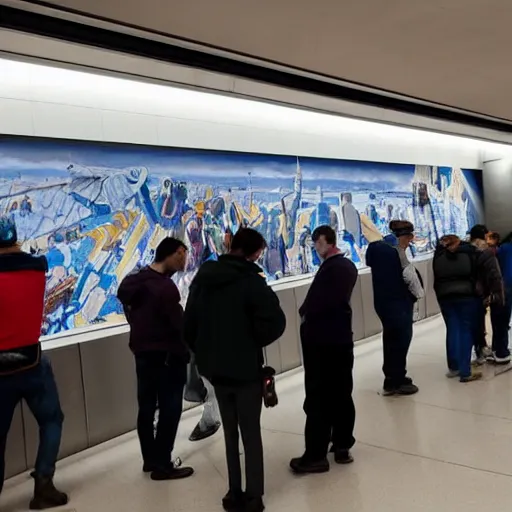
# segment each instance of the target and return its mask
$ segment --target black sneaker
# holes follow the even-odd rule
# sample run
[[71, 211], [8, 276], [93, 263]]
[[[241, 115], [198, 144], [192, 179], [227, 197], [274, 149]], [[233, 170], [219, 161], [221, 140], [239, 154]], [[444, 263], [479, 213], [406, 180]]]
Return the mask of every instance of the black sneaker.
[[290, 465], [291, 469], [297, 474], [315, 474], [328, 472], [330, 470], [330, 466], [327, 458], [316, 462], [312, 462], [304, 461], [303, 457], [291, 459]]
[[334, 454], [334, 458], [336, 463], [339, 464], [349, 464], [354, 462], [354, 459], [351, 454], [349, 450], [339, 450], [335, 449]]
[[221, 426], [221, 422], [217, 422], [212, 425], [208, 426], [207, 430], [201, 430], [200, 425], [198, 423], [192, 432], [189, 437], [189, 441], [194, 442], [206, 439], [212, 436], [217, 433]]
[[409, 396], [418, 393], [419, 389], [417, 386], [412, 383], [404, 383], [406, 384], [402, 384], [398, 389], [397, 388], [395, 394], [405, 396]]
[[265, 506], [262, 497], [257, 497], [259, 498], [246, 498], [246, 501], [244, 507], [239, 510], [242, 512], [262, 512], [265, 510]]
[[143, 472], [146, 473], [152, 473], [152, 472], [157, 470], [159, 468], [154, 463], [146, 462], [144, 462], [143, 467]]
[[189, 467], [184, 467], [176, 468], [172, 465], [165, 467], [160, 467], [154, 470], [151, 474], [151, 479], [155, 481], [175, 480], [187, 478], [194, 474], [194, 470]]
[[224, 509], [228, 512], [237, 512], [243, 509], [246, 503], [246, 497], [244, 492], [240, 490], [234, 491], [230, 490], [222, 500], [222, 504]]
[[52, 477], [42, 477], [35, 475], [33, 477], [35, 481], [34, 495], [30, 503], [30, 510], [43, 510], [63, 506], [67, 504], [69, 500], [67, 494], [60, 491], [55, 488]]

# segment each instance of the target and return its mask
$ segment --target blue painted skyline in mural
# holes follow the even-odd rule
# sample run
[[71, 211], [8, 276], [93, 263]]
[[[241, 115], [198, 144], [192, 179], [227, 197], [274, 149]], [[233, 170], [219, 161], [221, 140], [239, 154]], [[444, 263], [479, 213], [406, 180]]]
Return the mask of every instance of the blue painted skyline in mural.
[[123, 321], [122, 310], [115, 297], [119, 281], [136, 267], [149, 263], [160, 240], [170, 234], [186, 241], [190, 251], [187, 272], [174, 277], [184, 297], [193, 276], [200, 264], [226, 251], [230, 235], [243, 225], [256, 228], [265, 236], [269, 245], [263, 260], [264, 271], [270, 280], [312, 272], [320, 263], [312, 247], [311, 233], [318, 225], [329, 224], [338, 232], [341, 248], [361, 267], [368, 243], [385, 235], [389, 221], [396, 218], [412, 220], [417, 228], [415, 251], [419, 253], [431, 251], [438, 237], [449, 232], [464, 235], [471, 225], [482, 220], [482, 195], [481, 172], [443, 167], [210, 151], [19, 138], [0, 138], [0, 212], [10, 214], [15, 220], [26, 250], [47, 255], [50, 266], [43, 333], [49, 334], [98, 323]]

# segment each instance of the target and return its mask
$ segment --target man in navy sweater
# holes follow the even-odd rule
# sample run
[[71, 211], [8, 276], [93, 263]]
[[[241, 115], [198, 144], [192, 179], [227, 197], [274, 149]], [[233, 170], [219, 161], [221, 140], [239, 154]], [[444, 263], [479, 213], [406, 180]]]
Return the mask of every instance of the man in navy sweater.
[[306, 298], [299, 311], [301, 318], [301, 337], [305, 375], [305, 385], [306, 397], [304, 407], [307, 417], [305, 431], [306, 450], [303, 456], [292, 460], [290, 466], [295, 473], [320, 473], [329, 471], [327, 456], [331, 440], [336, 462], [342, 464], [353, 462], [350, 451], [355, 442], [353, 435], [355, 420], [355, 409], [352, 397], [353, 385], [354, 344], [353, 343], [351, 297], [358, 275], [355, 265], [342, 255], [336, 244], [336, 234], [330, 226], [319, 226], [313, 233], [312, 237], [316, 251], [323, 261], [311, 285]]
[[383, 371], [385, 376], [383, 396], [402, 395], [411, 395], [417, 393], [418, 389], [407, 375], [407, 357], [413, 334], [413, 316], [414, 304], [417, 299], [411, 290], [410, 283], [406, 282], [404, 271], [409, 265], [405, 252], [414, 238], [414, 225], [408, 221], [395, 220], [390, 222], [390, 230], [392, 234], [387, 236], [384, 240], [371, 243], [367, 249], [366, 262], [372, 271], [372, 276], [375, 310], [382, 323], [383, 329], [383, 346], [384, 358]]

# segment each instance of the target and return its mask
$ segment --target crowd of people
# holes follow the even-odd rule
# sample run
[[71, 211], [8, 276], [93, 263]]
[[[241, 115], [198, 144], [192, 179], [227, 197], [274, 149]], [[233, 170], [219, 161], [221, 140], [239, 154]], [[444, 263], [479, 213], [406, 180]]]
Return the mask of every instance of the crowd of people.
[[[138, 409], [137, 428], [144, 470], [155, 481], [184, 479], [193, 475], [194, 469], [176, 464], [172, 457], [192, 358], [205, 385], [206, 393], [218, 406], [224, 434], [228, 472], [228, 491], [221, 502], [225, 510], [236, 512], [260, 512], [264, 510], [264, 459], [260, 420], [263, 405], [276, 405], [271, 369], [265, 365], [264, 348], [278, 340], [286, 329], [286, 317], [276, 296], [258, 265], [268, 244], [258, 231], [241, 227], [233, 237], [228, 253], [203, 264], [192, 281], [185, 309], [172, 276], [186, 268], [188, 247], [178, 239], [167, 237], [157, 247], [153, 263], [124, 278], [117, 291], [130, 327], [130, 348], [134, 354], [137, 377]], [[317, 227], [312, 236], [314, 248], [322, 263], [299, 310], [305, 384], [305, 450], [289, 464], [295, 474], [324, 473], [330, 470], [329, 452], [337, 464], [351, 464], [356, 412], [352, 396], [354, 357], [351, 298], [358, 274], [355, 265], [339, 251], [335, 231], [327, 225]], [[40, 444], [34, 472], [35, 488], [30, 508], [39, 510], [67, 504], [68, 496], [54, 487], [53, 479], [64, 419], [50, 363], [41, 352], [39, 337], [44, 302], [46, 258], [23, 253], [17, 241], [16, 228], [9, 218], [0, 218], [0, 310], [12, 319], [0, 331], [0, 493], [3, 482], [5, 443], [16, 405], [24, 398], [40, 426]], [[434, 287], [447, 328], [446, 340], [448, 375], [466, 383], [480, 378], [482, 374], [475, 368], [486, 362], [509, 365], [508, 333], [512, 304], [512, 240], [499, 241], [499, 237], [481, 225], [471, 229], [469, 242], [452, 235], [440, 239], [433, 258]], [[414, 304], [425, 295], [422, 277], [408, 259], [408, 250], [414, 239], [414, 226], [406, 220], [391, 221], [388, 236], [369, 245], [366, 262], [372, 271], [375, 309], [383, 325], [383, 396], [406, 396], [419, 392], [407, 371], [407, 357], [413, 334]], [[191, 438], [200, 439], [215, 433], [219, 426], [216, 418], [215, 427], [198, 424]], [[489, 308], [492, 327], [492, 349], [486, 344], [486, 313]], [[245, 480], [242, 476], [239, 444], [240, 434], [245, 456]]]

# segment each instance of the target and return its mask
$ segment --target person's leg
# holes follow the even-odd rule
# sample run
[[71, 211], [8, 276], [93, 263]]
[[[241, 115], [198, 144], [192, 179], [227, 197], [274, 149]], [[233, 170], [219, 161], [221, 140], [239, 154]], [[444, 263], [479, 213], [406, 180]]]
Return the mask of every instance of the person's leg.
[[153, 480], [163, 480], [190, 477], [193, 472], [191, 468], [185, 468], [176, 469], [171, 462], [175, 442], [182, 413], [184, 388], [186, 383], [187, 367], [184, 361], [170, 359], [170, 361], [164, 361], [163, 365], [159, 366], [157, 375], [158, 377], [157, 396], [159, 407], [159, 415], [156, 435], [154, 444], [156, 461], [158, 468], [151, 476]]
[[336, 349], [337, 371], [333, 373], [333, 377], [331, 380], [334, 392], [333, 397], [334, 401], [331, 405], [333, 412], [333, 420], [332, 439], [336, 462], [341, 463], [353, 462], [349, 454], [349, 450], [354, 446], [355, 440], [353, 435], [355, 422], [356, 412], [352, 395], [353, 389], [353, 377], [354, 355], [353, 344], [343, 345]]
[[474, 331], [472, 338], [473, 340], [473, 345], [478, 363], [482, 364], [484, 363], [487, 349], [485, 320], [486, 314], [486, 308], [481, 300], [477, 302], [479, 303], [475, 306]]
[[40, 364], [35, 368], [19, 375], [23, 380], [23, 387], [22, 392], [25, 402], [37, 421], [39, 428], [39, 444], [34, 473], [35, 485], [34, 497], [31, 503], [31, 508], [40, 509], [65, 505], [68, 501], [67, 495], [58, 491], [53, 484], [53, 479], [60, 446], [64, 416], [60, 404], [58, 391], [50, 361], [42, 355]]
[[246, 494], [249, 499], [257, 499], [262, 498], [264, 491], [264, 466], [263, 445], [262, 441], [260, 420], [262, 408], [262, 384], [257, 382], [246, 386], [239, 387], [236, 392], [238, 418], [245, 456]]
[[459, 329], [458, 334], [458, 344], [460, 381], [466, 382], [470, 380], [474, 380], [481, 377], [481, 374], [472, 372], [471, 363], [471, 355], [473, 346], [475, 346], [475, 337], [480, 335], [481, 321], [480, 315], [481, 311], [481, 303], [480, 299], [467, 299], [454, 303], [458, 320]]
[[407, 359], [413, 335], [413, 323], [414, 305], [411, 301], [404, 304], [397, 315], [397, 331], [401, 324], [401, 333], [399, 338], [400, 342], [396, 365], [396, 379], [400, 379], [401, 383], [400, 385], [408, 385], [412, 383], [411, 379], [407, 378]]
[[[158, 364], [162, 365], [164, 363], [155, 358], [155, 354], [148, 354], [135, 354], [137, 381], [138, 415], [137, 420], [137, 429], [144, 466], [144, 471], [151, 472], [155, 467], [157, 463], [157, 455], [155, 445], [155, 430], [154, 425], [157, 406], [157, 391], [158, 381], [157, 368]], [[156, 357], [162, 359], [165, 355], [156, 354]]]
[[21, 398], [21, 395], [17, 385], [18, 376], [0, 376], [0, 493], [2, 492], [5, 475], [5, 454], [7, 437], [12, 421], [15, 409]]
[[510, 357], [509, 342], [509, 331], [510, 319], [512, 311], [512, 300], [511, 293], [507, 292], [505, 295], [505, 302], [503, 306], [492, 304], [491, 307], [491, 317], [493, 334], [492, 341], [492, 348], [494, 357], [497, 362], [508, 362]]
[[219, 406], [224, 432], [227, 467], [228, 467], [229, 491], [234, 494], [240, 494], [242, 491], [242, 479], [239, 446], [239, 435], [237, 401], [236, 395], [234, 389], [226, 386], [215, 386], [215, 391]]
[[380, 317], [383, 329], [382, 333], [383, 349], [383, 365], [382, 369], [385, 377], [383, 387], [385, 392], [392, 393], [396, 390], [397, 384], [394, 379], [395, 373], [395, 369], [394, 364], [396, 359], [395, 355], [396, 349], [396, 336], [397, 334], [389, 317], [387, 314], [380, 314], [379, 317]]
[[305, 395], [304, 410], [306, 414], [305, 437], [306, 450], [302, 458], [303, 463], [307, 465], [325, 462], [331, 438], [333, 423], [333, 413], [332, 409], [338, 397], [335, 391], [339, 388], [339, 384], [334, 384], [333, 377], [337, 373], [335, 369], [337, 365], [336, 356], [321, 346], [312, 343], [303, 345], [305, 377]]
[[458, 341], [459, 333], [458, 335], [459, 327], [458, 320], [454, 309], [453, 302], [449, 301], [440, 301], [440, 307], [446, 328], [446, 343], [447, 363], [449, 371], [447, 375], [449, 377], [455, 377], [459, 375], [459, 363], [458, 365], [459, 357]]

